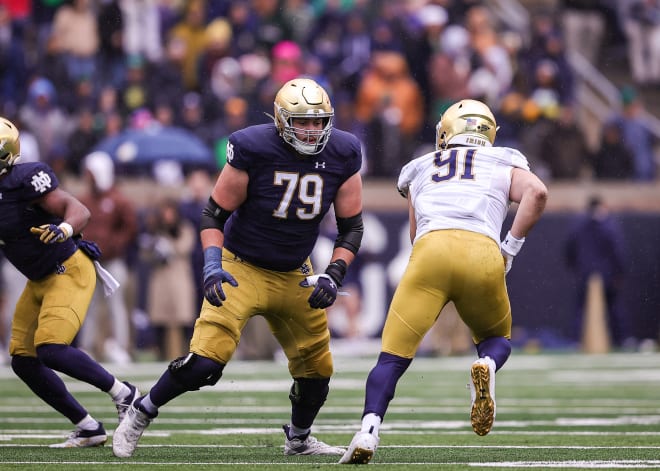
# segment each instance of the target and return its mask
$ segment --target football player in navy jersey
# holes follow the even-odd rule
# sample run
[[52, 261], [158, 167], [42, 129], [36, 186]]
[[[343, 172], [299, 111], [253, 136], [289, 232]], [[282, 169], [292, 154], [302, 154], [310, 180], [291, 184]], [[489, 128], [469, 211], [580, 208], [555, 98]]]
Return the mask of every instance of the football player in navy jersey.
[[[343, 279], [361, 244], [363, 229], [362, 216], [361, 144], [355, 136], [333, 127], [334, 112], [326, 91], [311, 79], [293, 79], [282, 86], [275, 97], [273, 123], [251, 126], [230, 135], [227, 146], [227, 163], [220, 174], [202, 216], [201, 233], [205, 261], [203, 272], [205, 299], [191, 339], [189, 354], [172, 362], [149, 393], [137, 400], [113, 435], [113, 453], [125, 458], [132, 455], [144, 430], [158, 413], [159, 408], [179, 395], [217, 382], [236, 349], [244, 326], [252, 316], [262, 315], [285, 353], [293, 383], [289, 393], [292, 408], [289, 424], [285, 425], [284, 454], [289, 455], [340, 455], [345, 450], [321, 442], [310, 435], [311, 427], [328, 394], [333, 363], [329, 347], [330, 336], [325, 309], [334, 303]], [[332, 205], [335, 212], [338, 231], [330, 263], [322, 274], [315, 274], [309, 257], [319, 234], [321, 221]]]
[[89, 210], [73, 196], [60, 188], [57, 177], [48, 165], [38, 162], [17, 164], [20, 154], [19, 130], [6, 118], [0, 118], [0, 248], [7, 259], [28, 278], [27, 284], [16, 305], [12, 324], [10, 342], [11, 367], [36, 395], [71, 421], [76, 427], [66, 441], [50, 446], [63, 448], [101, 446], [108, 440], [102, 423], [90, 416], [88, 412], [69, 392], [55, 370], [88, 383], [109, 394], [114, 402], [121, 421], [130, 404], [138, 395], [137, 389], [129, 383], [121, 382], [85, 353], [71, 345], [83, 322], [96, 285], [97, 271], [105, 272], [96, 261], [100, 253], [94, 243], [82, 239], [80, 234], [90, 218]]
[[[411, 363], [422, 340], [438, 318], [446, 304], [452, 300], [462, 320], [470, 329], [478, 357], [470, 367], [471, 424], [475, 433], [482, 436], [490, 432], [495, 416], [495, 373], [506, 363], [511, 351], [510, 343], [512, 320], [505, 279], [529, 232], [541, 216], [547, 200], [547, 189], [541, 180], [531, 172], [526, 158], [516, 149], [493, 146], [497, 129], [495, 118], [487, 105], [479, 101], [466, 99], [449, 106], [436, 127], [436, 150], [413, 160], [402, 168], [396, 188], [408, 201], [412, 250], [408, 264], [392, 299], [383, 330], [381, 351], [376, 364], [367, 377], [361, 430], [355, 434], [339, 464], [367, 464], [373, 457], [379, 442], [379, 430], [398, 382]], [[500, 234], [511, 201], [519, 204], [510, 229], [500, 244]]]

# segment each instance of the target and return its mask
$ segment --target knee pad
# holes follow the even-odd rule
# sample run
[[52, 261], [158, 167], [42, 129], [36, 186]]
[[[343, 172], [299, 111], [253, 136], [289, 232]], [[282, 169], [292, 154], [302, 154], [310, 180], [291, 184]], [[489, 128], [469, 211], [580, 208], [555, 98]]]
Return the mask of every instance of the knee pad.
[[187, 391], [192, 391], [197, 390], [204, 386], [208, 386], [216, 384], [221, 377], [225, 365], [217, 362], [205, 357], [200, 356], [194, 353], [189, 353], [188, 355], [180, 357], [172, 361], [168, 366], [168, 370], [173, 380], [180, 386]]
[[289, 397], [292, 404], [296, 405], [307, 406], [318, 409], [324, 404], [329, 392], [329, 378], [294, 378], [294, 382], [291, 388]]

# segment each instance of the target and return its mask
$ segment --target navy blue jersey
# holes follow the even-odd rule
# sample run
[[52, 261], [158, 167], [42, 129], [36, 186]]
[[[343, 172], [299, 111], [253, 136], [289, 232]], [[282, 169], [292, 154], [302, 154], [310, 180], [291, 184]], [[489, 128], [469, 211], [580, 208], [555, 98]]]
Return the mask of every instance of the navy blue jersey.
[[70, 257], [75, 251], [77, 247], [71, 239], [63, 242], [49, 245], [45, 244], [29, 231], [31, 227], [47, 224], [60, 224], [62, 219], [46, 212], [34, 203], [38, 199], [57, 188], [59, 184], [57, 177], [48, 165], [38, 162], [16, 164], [10, 168], [8, 173], [0, 177], [0, 247], [8, 260], [29, 279], [38, 280], [56, 271], [62, 262]]
[[320, 223], [332, 204], [341, 185], [361, 168], [362, 160], [360, 143], [356, 137], [344, 131], [333, 129], [326, 147], [317, 155], [302, 155], [297, 153], [280, 137], [274, 124], [252, 126], [236, 132], [229, 136], [226, 163], [249, 174], [247, 199], [230, 217], [225, 227], [225, 247], [241, 258], [263, 268], [279, 271], [288, 271], [300, 267], [312, 251], [319, 234]]

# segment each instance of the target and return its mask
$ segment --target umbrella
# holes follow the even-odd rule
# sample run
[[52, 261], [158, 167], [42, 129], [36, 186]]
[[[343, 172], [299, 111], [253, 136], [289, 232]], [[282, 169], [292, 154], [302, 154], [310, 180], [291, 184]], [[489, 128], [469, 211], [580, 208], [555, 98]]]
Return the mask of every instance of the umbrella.
[[165, 161], [172, 161], [177, 162], [186, 168], [199, 167], [213, 169], [217, 167], [212, 151], [201, 139], [191, 132], [180, 127], [152, 125], [144, 129], [132, 129], [126, 130], [117, 135], [105, 139], [98, 144], [94, 150], [108, 153], [118, 166], [128, 169], [133, 168], [151, 168], [154, 163]]

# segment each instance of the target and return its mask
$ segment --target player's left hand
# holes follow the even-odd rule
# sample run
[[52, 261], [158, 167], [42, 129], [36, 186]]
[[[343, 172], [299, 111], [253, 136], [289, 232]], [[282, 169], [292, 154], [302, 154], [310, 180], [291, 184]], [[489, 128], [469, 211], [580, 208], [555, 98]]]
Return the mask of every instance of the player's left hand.
[[52, 244], [58, 242], [63, 242], [68, 239], [73, 235], [73, 231], [70, 225], [63, 223], [59, 225], [51, 224], [45, 224], [38, 227], [31, 227], [30, 232], [35, 235], [39, 236], [40, 241], [46, 244]]
[[335, 302], [338, 292], [338, 288], [336, 283], [329, 274], [324, 274], [308, 276], [300, 283], [301, 287], [315, 287], [308, 300], [311, 307], [317, 309], [323, 309], [329, 307]]
[[500, 245], [501, 252], [504, 258], [505, 262], [505, 275], [508, 274], [511, 269], [514, 257], [518, 254], [523, 245], [526, 239], [523, 237], [519, 239], [513, 236], [509, 230], [507, 235]]

